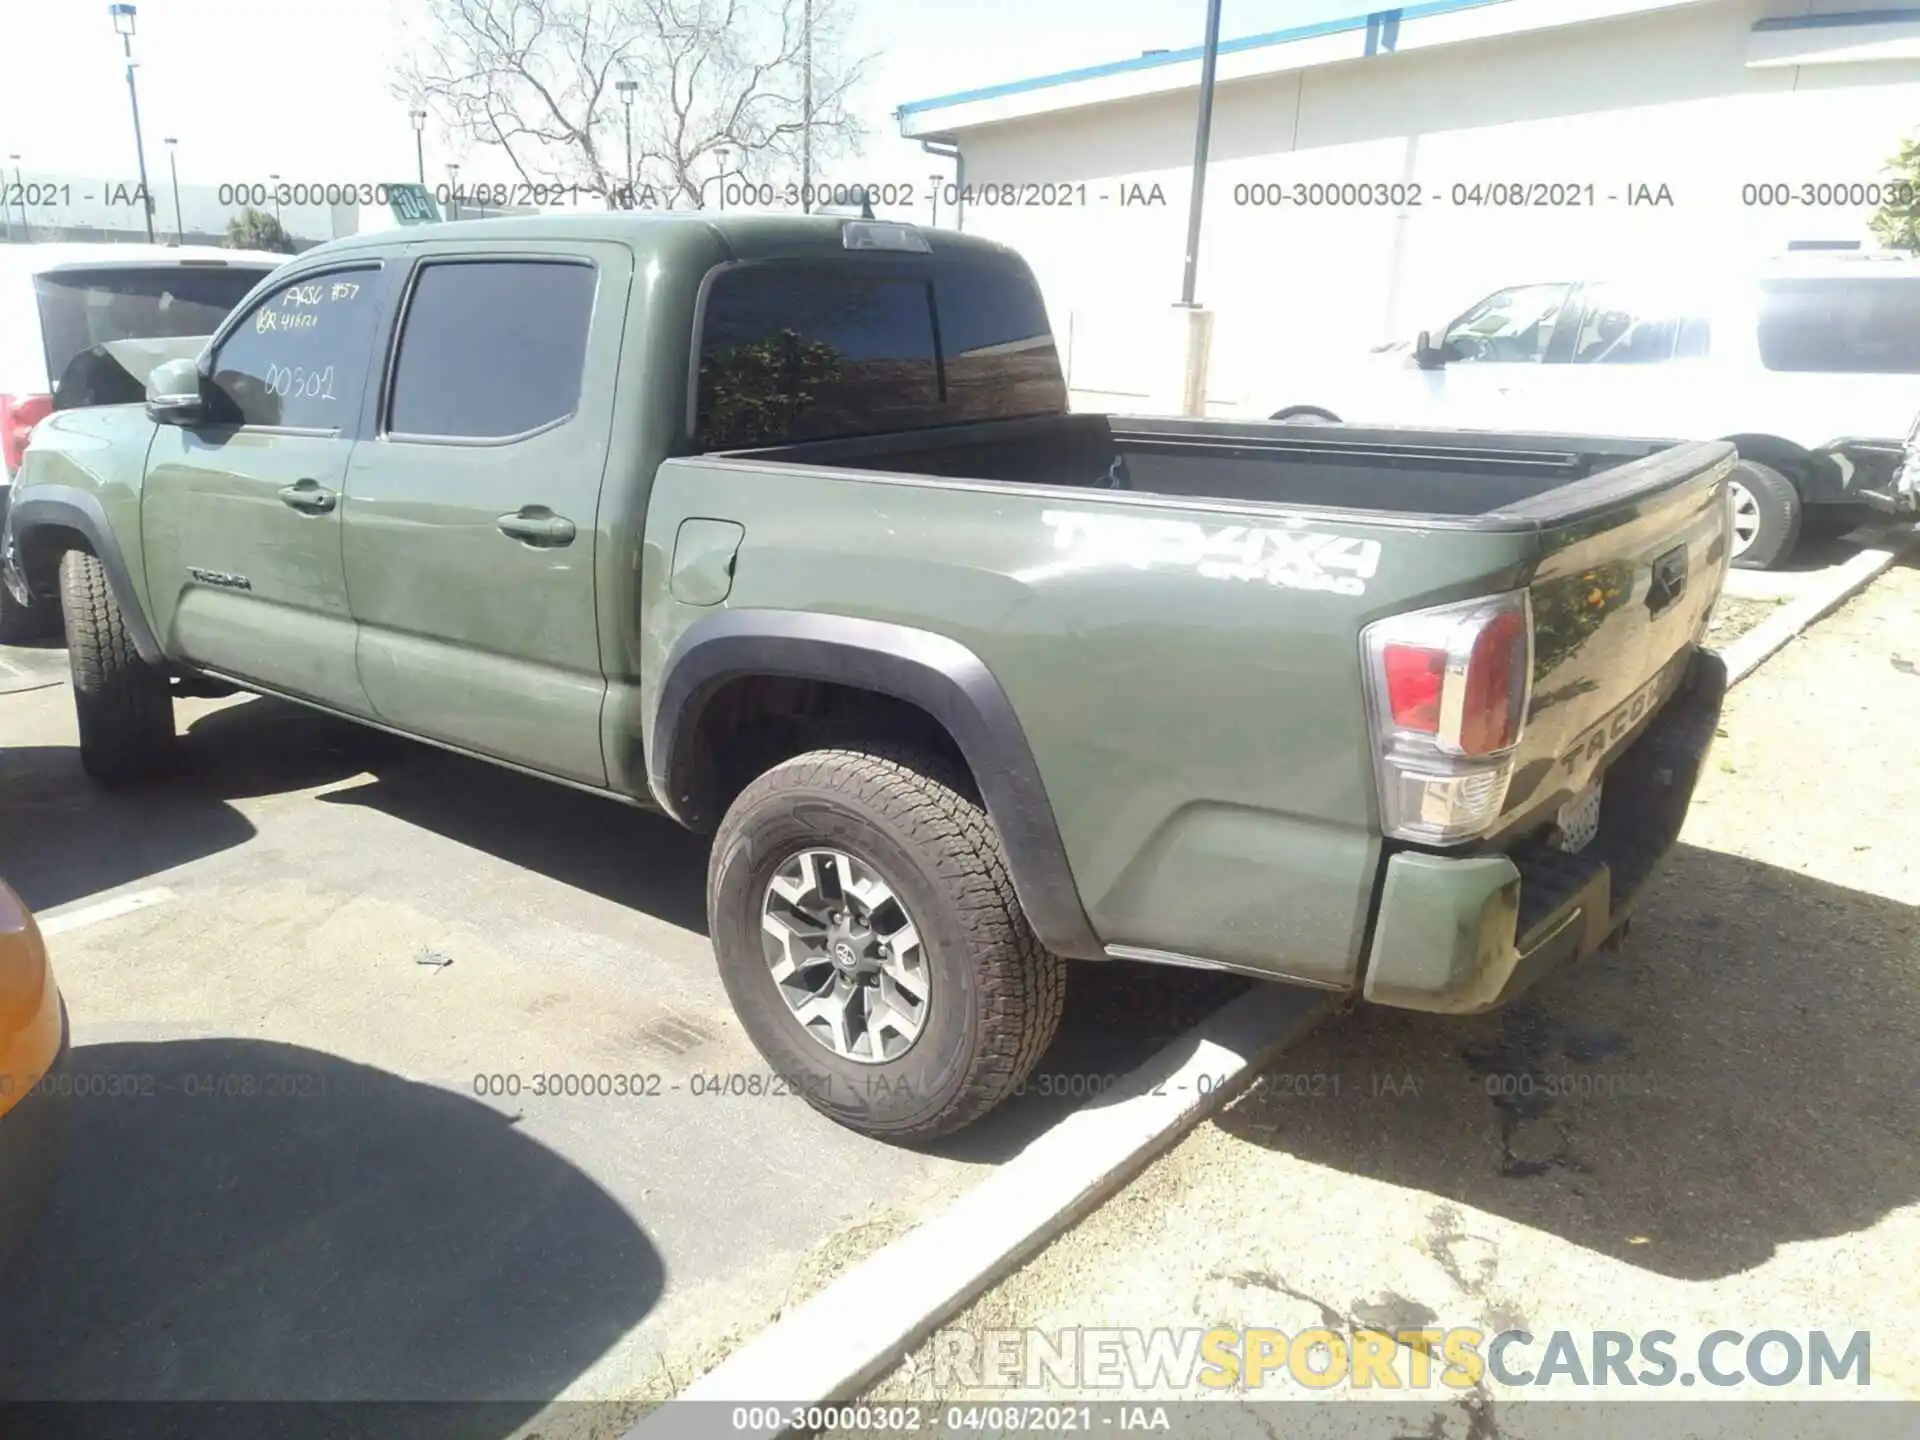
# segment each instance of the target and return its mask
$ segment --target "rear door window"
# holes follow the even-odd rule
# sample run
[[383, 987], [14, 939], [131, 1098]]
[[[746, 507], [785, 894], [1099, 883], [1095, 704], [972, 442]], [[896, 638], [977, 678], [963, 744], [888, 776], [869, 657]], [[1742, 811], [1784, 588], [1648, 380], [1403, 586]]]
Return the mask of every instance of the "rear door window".
[[1763, 365], [1774, 371], [1879, 374], [1920, 374], [1920, 277], [1853, 277], [1771, 279], [1762, 282], [1758, 342]]
[[718, 272], [707, 291], [700, 337], [695, 445], [703, 449], [746, 448], [1064, 410], [1065, 390], [1043, 303], [1029, 280], [1009, 270], [955, 262], [895, 270], [834, 263], [747, 264]]
[[270, 270], [260, 267], [166, 265], [149, 267], [116, 266], [93, 269], [63, 269], [35, 275], [34, 285], [49, 383], [58, 381], [78, 354], [100, 344], [134, 339], [209, 336]]
[[388, 430], [401, 436], [499, 440], [521, 436], [564, 421], [576, 412], [580, 399], [598, 271], [587, 262], [518, 260], [460, 261], [425, 263], [419, 272], [402, 326], [391, 396]]

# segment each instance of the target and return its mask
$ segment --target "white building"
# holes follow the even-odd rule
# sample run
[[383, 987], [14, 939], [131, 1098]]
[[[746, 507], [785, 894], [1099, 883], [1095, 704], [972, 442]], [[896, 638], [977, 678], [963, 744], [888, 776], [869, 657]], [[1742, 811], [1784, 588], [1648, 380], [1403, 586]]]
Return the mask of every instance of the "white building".
[[[1920, 128], [1920, 8], [1869, 0], [1431, 0], [1312, 26], [1222, 42], [1195, 300], [1215, 313], [1206, 407], [1223, 414], [1285, 394], [1288, 378], [1334, 357], [1442, 324], [1480, 296], [1508, 283], [1599, 276], [1681, 255], [1756, 256], [1804, 241], [1864, 241], [1889, 157]], [[958, 146], [969, 199], [962, 226], [1017, 246], [1034, 265], [1065, 346], [1075, 403], [1088, 408], [1165, 409], [1176, 388], [1167, 371], [1182, 283], [1200, 69], [1199, 46], [905, 104], [897, 114], [906, 137]]]

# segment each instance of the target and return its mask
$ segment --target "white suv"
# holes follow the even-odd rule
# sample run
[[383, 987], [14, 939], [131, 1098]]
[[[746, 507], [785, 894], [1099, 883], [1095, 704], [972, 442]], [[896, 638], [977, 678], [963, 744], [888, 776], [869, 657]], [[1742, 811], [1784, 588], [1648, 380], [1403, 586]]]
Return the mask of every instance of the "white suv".
[[[141, 397], [145, 374], [119, 376], [120, 386], [98, 383], [111, 365], [93, 358], [114, 346], [113, 358], [138, 367], [141, 347], [126, 342], [179, 340], [209, 336], [233, 306], [289, 256], [218, 248], [101, 243], [37, 243], [0, 246], [0, 518], [4, 518], [11, 482], [34, 426], [53, 410]], [[48, 634], [58, 618], [19, 606], [0, 585], [0, 644]]]
[[1258, 406], [1270, 419], [1735, 441], [1741, 457], [1734, 479], [1735, 564], [1761, 569], [1785, 559], [1802, 533], [1840, 534], [1874, 512], [1910, 514], [1920, 499], [1893, 482], [1902, 440], [1920, 402], [1920, 264], [1906, 257], [1854, 256], [1787, 259], [1755, 273], [1521, 284], [1488, 295], [1437, 332], [1377, 352], [1364, 362], [1292, 384], [1280, 403]]

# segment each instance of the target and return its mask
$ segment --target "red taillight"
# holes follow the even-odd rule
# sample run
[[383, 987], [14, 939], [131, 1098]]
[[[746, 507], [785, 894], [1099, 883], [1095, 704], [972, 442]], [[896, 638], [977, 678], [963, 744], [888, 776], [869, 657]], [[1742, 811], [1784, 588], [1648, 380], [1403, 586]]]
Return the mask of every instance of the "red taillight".
[[1429, 734], [1438, 733], [1447, 657], [1446, 650], [1403, 644], [1388, 644], [1382, 650], [1382, 662], [1392, 724], [1398, 729]]
[[37, 395], [18, 397], [0, 394], [0, 454], [3, 458], [6, 471], [9, 475], [18, 470], [34, 426], [52, 412], [52, 395]]
[[1486, 833], [1500, 817], [1518, 753], [1531, 688], [1532, 620], [1528, 593], [1515, 592], [1393, 615], [1371, 623], [1363, 630], [1362, 647], [1368, 666], [1377, 782], [1384, 830], [1392, 837], [1430, 844], [1454, 844]]
[[1456, 744], [1463, 754], [1478, 756], [1494, 754], [1511, 747], [1519, 738], [1527, 680], [1528, 627], [1524, 613], [1510, 609], [1486, 621], [1473, 643], [1464, 683]]

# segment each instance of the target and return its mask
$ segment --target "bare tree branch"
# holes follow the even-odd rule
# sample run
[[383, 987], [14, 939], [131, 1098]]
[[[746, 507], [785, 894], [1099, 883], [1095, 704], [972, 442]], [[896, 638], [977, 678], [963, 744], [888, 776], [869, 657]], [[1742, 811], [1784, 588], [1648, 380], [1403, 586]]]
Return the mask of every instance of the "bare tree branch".
[[[612, 97], [614, 80], [634, 81], [631, 127], [632, 177], [640, 203], [700, 208], [719, 199], [712, 189], [726, 150], [728, 176], [783, 184], [796, 178], [802, 130], [803, 0], [422, 0], [426, 26], [392, 76], [395, 93], [430, 110], [451, 135], [470, 144], [499, 149], [522, 180], [573, 185], [614, 205], [628, 203], [628, 107]], [[849, 55], [847, 40], [853, 0], [813, 0], [812, 147], [818, 163], [857, 153], [864, 133], [849, 100], [865, 76], [867, 61]]]

